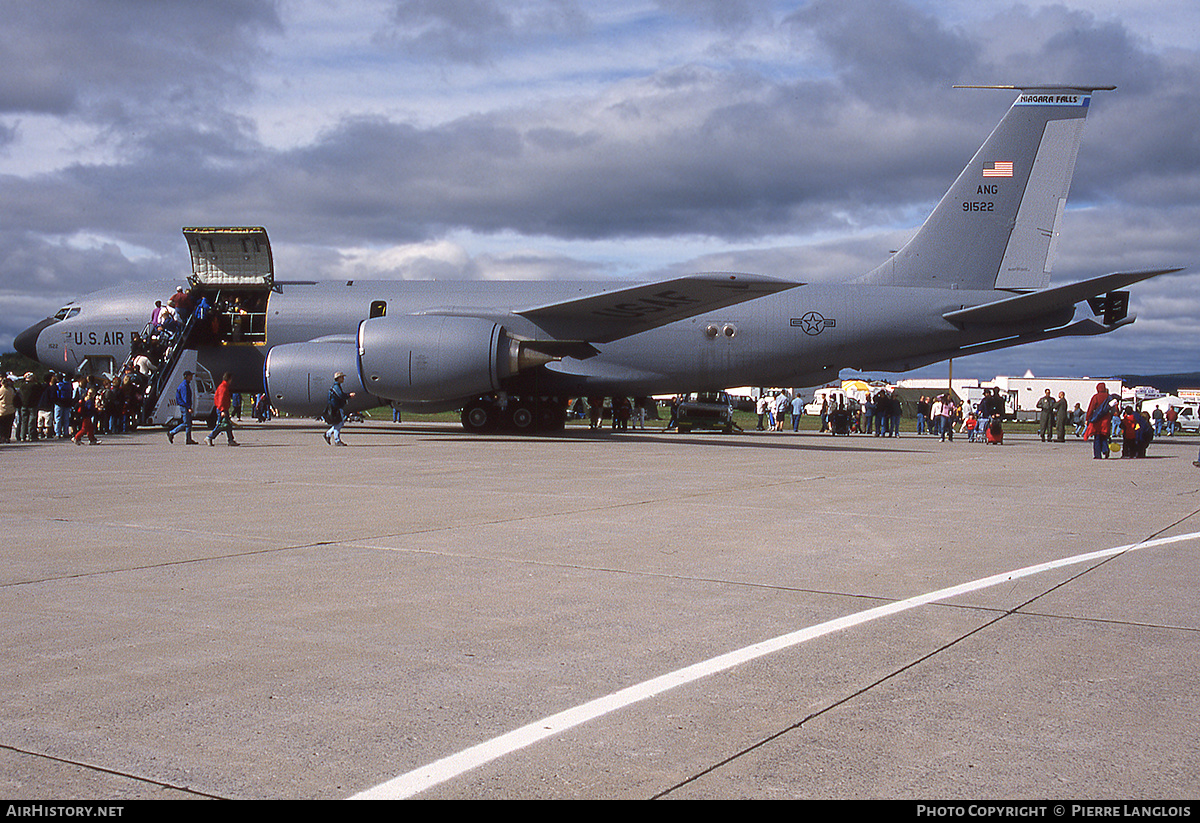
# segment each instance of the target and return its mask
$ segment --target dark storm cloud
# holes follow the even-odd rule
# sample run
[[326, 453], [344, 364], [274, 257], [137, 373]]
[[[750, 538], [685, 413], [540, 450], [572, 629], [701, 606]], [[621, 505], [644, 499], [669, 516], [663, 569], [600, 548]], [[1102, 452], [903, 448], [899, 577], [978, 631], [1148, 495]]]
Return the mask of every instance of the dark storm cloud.
[[[833, 77], [781, 82], [742, 69], [727, 71], [692, 66], [669, 69], [628, 84], [618, 104], [598, 109], [585, 103], [579, 117], [562, 116], [557, 108], [495, 111], [424, 128], [378, 116], [347, 118], [308, 146], [274, 153], [255, 143], [252, 124], [219, 109], [202, 118], [177, 116], [129, 130], [126, 161], [106, 166], [72, 166], [51, 176], [16, 181], [0, 193], [0, 205], [23, 227], [42, 232], [102, 231], [166, 251], [149, 237], [165, 233], [169, 243], [182, 222], [267, 222], [283, 237], [294, 232], [324, 243], [415, 241], [460, 228], [573, 238], [691, 234], [748, 239], [766, 234], [847, 230], [862, 224], [900, 222], [939, 196], [1008, 103], [997, 92], [950, 92], [949, 83], [1011, 73], [1014, 67], [991, 64], [986, 44], [896, 2], [812, 3], [782, 22], [788, 30], [822, 44], [839, 70]], [[1176, 173], [1196, 152], [1194, 129], [1146, 130], [1127, 124], [1118, 149], [1087, 146], [1080, 172], [1101, 164], [1109, 192], [1122, 186], [1145, 187], [1164, 174], [1186, 189], [1196, 177]], [[1023, 39], [1025, 64], [1055, 54], [1068, 66], [1099, 45], [1125, 50], [1129, 66], [1153, 65], [1119, 29], [1078, 15], [1032, 16], [1018, 10], [996, 28], [1039, 33]], [[515, 13], [500, 4], [400, 4], [395, 13], [493, 34], [516, 27]], [[231, 19], [270, 27], [270, 6], [246, 4]], [[1140, 107], [1154, 111], [1195, 104], [1182, 96], [1140, 98]], [[568, 19], [564, 5], [533, 6], [549, 21]], [[234, 37], [239, 46], [210, 56], [253, 53], [254, 45]], [[233, 24], [199, 36], [201, 43], [219, 39]], [[1120, 154], [1130, 140], [1145, 150]], [[1083, 196], [1103, 193], [1088, 181]], [[879, 90], [887, 90], [888, 106], [879, 103]], [[1183, 65], [1183, 78], [1197, 74]]]
[[85, 246], [61, 240], [49, 240], [24, 231], [0, 230], [0, 323], [0, 340], [9, 340], [19, 332], [52, 313], [55, 309], [83, 293], [125, 283], [139, 282], [162, 276], [164, 271], [179, 271], [179, 264], [187, 265], [186, 249], [177, 259], [147, 257], [132, 262], [114, 243], [98, 243]]
[[[151, 122], [141, 113], [110, 114], [143, 121], [127, 135], [128, 159], [118, 166], [69, 168], [48, 179], [25, 180], [16, 213], [27, 215], [29, 229], [60, 232], [74, 218], [85, 228], [117, 232], [122, 218], [98, 206], [116, 194], [126, 209], [123, 222], [159, 232], [179, 208], [231, 218], [254, 207], [279, 230], [324, 233], [326, 242], [418, 240], [455, 228], [586, 238], [695, 234], [734, 238], [852, 228], [857, 223], [900, 220], [916, 204], [936, 199], [1008, 103], [993, 92], [948, 92], [950, 83], [1016, 71], [989, 58], [995, 43], [946, 26], [898, 1], [812, 2], [781, 22], [786, 29], [822, 45], [838, 69], [833, 77], [781, 82], [749, 72], [683, 67], [663, 71], [628, 85], [623, 102], [578, 118], [560, 117], [556, 109], [490, 112], [424, 128], [378, 116], [347, 118], [308, 146], [275, 153], [255, 144], [252, 124], [223, 111]], [[1021, 64], [1078, 65], [1096, 48], [1118, 50], [1135, 73], [1155, 64], [1118, 26], [1097, 24], [1085, 15], [1017, 11], [993, 25], [1002, 31], [1038, 33], [1022, 39]], [[545, 3], [515, 11], [507, 4], [465, 1], [460, 3], [397, 2], [393, 13], [415, 30], [430, 26], [488, 37], [532, 24], [533, 33], [563, 30], [577, 17], [568, 3]], [[1194, 128], [1140, 135], [1126, 127], [1145, 149], [1123, 157], [1084, 154], [1080, 167], [1103, 162], [1107, 186], [1138, 185], [1138, 174], [1172, 175], [1176, 186], [1189, 187], [1194, 176], [1176, 174], [1197, 153]], [[215, 44], [228, 34], [234, 44], [207, 57], [246, 56], [256, 49], [242, 28], [278, 26], [271, 6], [234, 3], [224, 25], [192, 36], [177, 29], [164, 41]], [[1142, 107], [1196, 104], [1179, 97], [1141, 102]], [[162, 4], [168, 19], [181, 6]], [[744, 4], [745, 15], [761, 12], [760, 6]], [[223, 71], [213, 59], [206, 76]], [[1087, 183], [1083, 195], [1101, 194]]]
[[[661, 73], [638, 83], [635, 102], [589, 113], [586, 127], [576, 128], [553, 112], [493, 113], [422, 129], [377, 117], [347, 120], [310, 145], [270, 160], [270, 166], [249, 177], [273, 181], [281, 201], [303, 208], [291, 221], [320, 221], [329, 236], [340, 239], [356, 234], [378, 240], [416, 240], [462, 226], [477, 232], [511, 231], [568, 238], [689, 234], [736, 238], [776, 232], [846, 229], [854, 219], [891, 211], [908, 199], [936, 197], [953, 176], [952, 164], [964, 162], [987, 128], [935, 116], [919, 131], [910, 120], [895, 124], [827, 82], [775, 85], [753, 76], [690, 68]], [[907, 157], [902, 174], [896, 171], [895, 156]]]
[[[909, 221], [941, 194], [1009, 102], [998, 92], [949, 91], [952, 82], [1004, 79], [1035, 64], [1055, 74], [1091, 73], [1090, 55], [1102, 48], [1119, 55], [1130, 76], [1113, 78], [1137, 88], [1143, 74], [1163, 66], [1118, 26], [1060, 10], [1004, 12], [980, 34], [951, 28], [895, 0], [810, 3], [780, 22], [798, 43], [818, 43], [836, 70], [832, 76], [780, 82], [743, 68], [676, 67], [626, 83], [610, 102], [576, 101], [578, 117], [555, 101], [544, 109], [500, 110], [423, 127], [379, 116], [348, 116], [307, 146], [274, 152], [256, 142], [253, 123], [212, 104], [199, 117], [194, 102], [182, 103], [165, 119], [152, 116], [178, 86], [164, 79], [145, 109], [117, 93], [147, 80], [142, 68], [119, 80], [79, 78], [71, 92], [110, 101], [104, 116], [122, 125], [123, 157], [117, 164], [71, 166], [51, 175], [14, 180], [0, 190], [0, 205], [18, 227], [41, 232], [101, 231], [163, 251], [151, 238], [187, 222], [268, 222], [278, 233], [301, 233], [319, 243], [400, 242], [428, 239], [454, 229], [587, 239], [688, 234], [747, 239], [770, 234], [848, 230], [860, 225]], [[1080, 162], [1077, 199], [1138, 195], [1149, 199], [1163, 182], [1185, 194], [1196, 190], [1197, 131], [1185, 117], [1196, 108], [1188, 85], [1200, 72], [1183, 62], [1168, 89], [1129, 96], [1128, 113], [1107, 115], [1101, 141], [1089, 132]], [[252, 34], [280, 27], [271, 4], [231, 2], [222, 14], [185, 15], [183, 2], [156, 4], [153, 25], [132, 13], [145, 4], [116, 4], [107, 25], [114, 33], [137, 18], [142, 29], [166, 32], [139, 51], [178, 63], [171, 75], [215, 80], [257, 52]], [[569, 3], [542, 3], [515, 10], [507, 3], [396, 3], [393, 14], [415, 32], [443, 28], [487, 38], [531, 26], [531, 36], [569, 29], [577, 15]], [[101, 23], [95, 18], [52, 29], [53, 42]], [[734, 4], [746, 20], [763, 12], [759, 3]], [[713, 4], [688, 6], [696, 14], [715, 14]], [[116, 33], [118, 52], [137, 36]], [[1101, 112], [1121, 97], [1098, 99]]]
[[105, 243], [90, 247], [75, 246], [63, 241], [51, 242], [24, 232], [0, 231], [0, 270], [24, 272], [25, 286], [61, 293], [70, 292], [86, 281], [94, 290], [144, 278], [153, 272], [154, 264], [150, 262], [132, 263], [115, 244]]
[[[277, 207], [276, 197], [257, 185], [258, 178], [245, 178], [246, 172], [260, 162], [261, 152], [257, 145], [243, 139], [235, 129], [201, 128], [185, 124], [160, 123], [140, 137], [135, 154], [123, 164], [75, 164], [58, 172], [21, 178], [16, 176], [0, 177], [0, 209], [9, 227], [49, 235], [69, 235], [79, 232], [104, 234], [163, 252], [178, 239], [171, 235], [185, 222], [209, 223], [217, 216], [242, 217], [249, 208]], [[6, 281], [9, 272], [0, 266], [0, 285]]]
[[182, 94], [206, 98], [246, 88], [245, 68], [258, 52], [257, 39], [264, 31], [280, 31], [281, 25], [271, 0], [211, 0], [200, 6], [189, 0], [107, 0], [101, 3], [80, 3], [73, 0], [41, 0], [36, 3], [7, 3], [0, 33], [0, 112], [81, 113], [101, 114], [125, 96], [134, 96], [136, 103], [114, 108], [128, 110], [153, 98], [177, 101]]
[[988, 67], [998, 74], [990, 82], [1090, 83], [1100, 85], [1117, 85], [1130, 94], [1144, 95], [1162, 74], [1161, 58], [1148, 51], [1148, 44], [1141, 42], [1116, 20], [1098, 20], [1094, 15], [1057, 6], [1048, 6], [1036, 9], [1017, 5], [999, 12], [984, 24], [977, 38], [986, 51]]
[[78, 234], [101, 234], [166, 252], [191, 204], [197, 214], [208, 214], [232, 190], [245, 187], [235, 166], [245, 168], [254, 149], [253, 124], [230, 113], [228, 105], [253, 87], [251, 68], [262, 55], [261, 36], [282, 31], [274, 2], [267, 0], [215, 0], [199, 6], [186, 0], [111, 0], [101, 3], [47, 2], [6, 4], [4, 26], [0, 28], [0, 112], [17, 115], [0, 127], [0, 151], [16, 142], [25, 127], [23, 115], [58, 115], [65, 128], [84, 126], [89, 144], [76, 146], [84, 156], [94, 151], [119, 158], [107, 163], [77, 161], [55, 172], [0, 179], [0, 212], [8, 229], [26, 234], [0, 261], [0, 289], [19, 282], [42, 282], [51, 270], [55, 284], [74, 291], [145, 272], [127, 261], [122, 269], [116, 246], [99, 248], [29, 240], [36, 235], [67, 237]]
[[1098, 101], [1096, 114], [1085, 135], [1085, 150], [1081, 150], [1074, 194], [1079, 203], [1117, 201], [1143, 207], [1162, 208], [1168, 203], [1176, 207], [1200, 205], [1200, 133], [1194, 125], [1200, 121], [1200, 101], [1196, 100], [1195, 85], [1200, 78], [1199, 62], [1191, 65], [1176, 66], [1162, 72], [1157, 88], [1145, 94], [1128, 93], [1122, 88]]
[[784, 19], [784, 26], [812, 37], [822, 47], [835, 71], [855, 94], [892, 107], [902, 103], [894, 97], [896, 91], [928, 85], [943, 86], [958, 80], [973, 63], [979, 47], [963, 33], [945, 28], [934, 18], [893, 0], [815, 0]]

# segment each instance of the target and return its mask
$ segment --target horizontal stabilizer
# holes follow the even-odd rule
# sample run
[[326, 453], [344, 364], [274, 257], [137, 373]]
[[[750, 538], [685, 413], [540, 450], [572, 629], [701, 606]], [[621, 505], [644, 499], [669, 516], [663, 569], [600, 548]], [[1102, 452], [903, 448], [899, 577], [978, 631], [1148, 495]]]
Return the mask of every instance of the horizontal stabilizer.
[[652, 283], [642, 283], [629, 287], [513, 312], [528, 319], [557, 339], [604, 343], [630, 336], [677, 321], [790, 289], [805, 284], [747, 274], [705, 273]]
[[1014, 322], [1036, 317], [1073, 306], [1080, 301], [1157, 276], [1182, 271], [1181, 267], [1145, 271], [1113, 273], [1082, 281], [1015, 296], [990, 303], [948, 312], [943, 315], [945, 319], [960, 326], [968, 324], [997, 324]]

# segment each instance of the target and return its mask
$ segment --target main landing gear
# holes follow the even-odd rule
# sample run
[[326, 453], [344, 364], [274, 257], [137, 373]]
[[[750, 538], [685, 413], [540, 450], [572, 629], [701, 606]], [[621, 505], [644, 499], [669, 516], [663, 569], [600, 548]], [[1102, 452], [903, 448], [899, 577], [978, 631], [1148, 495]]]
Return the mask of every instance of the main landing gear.
[[523, 433], [541, 433], [562, 431], [566, 422], [565, 401], [561, 398], [542, 397], [538, 398], [510, 397], [504, 399], [484, 397], [470, 402], [463, 408], [461, 417], [463, 428], [472, 433], [485, 433], [501, 430]]

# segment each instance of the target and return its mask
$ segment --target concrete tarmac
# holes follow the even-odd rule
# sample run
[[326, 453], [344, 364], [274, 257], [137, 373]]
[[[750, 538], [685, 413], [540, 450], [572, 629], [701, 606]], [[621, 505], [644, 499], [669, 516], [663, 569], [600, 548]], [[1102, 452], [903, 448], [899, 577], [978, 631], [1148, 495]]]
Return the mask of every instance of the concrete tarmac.
[[[347, 448], [327, 447], [316, 424], [283, 421], [240, 429], [241, 448], [170, 445], [158, 431], [106, 438], [97, 447], [55, 442], [0, 446], [5, 505], [0, 513], [0, 793], [11, 798], [348, 798], [412, 772], [491, 740], [486, 756], [464, 768], [453, 761], [414, 794], [423, 798], [1189, 798], [1200, 790], [1200, 569], [1200, 475], [1196, 437], [1160, 438], [1146, 459], [1093, 461], [1090, 443], [1011, 436], [1002, 448], [926, 437], [832, 437], [811, 433], [679, 434], [569, 431], [558, 437], [469, 436], [452, 426], [369, 424], [346, 427]], [[612, 707], [514, 750], [502, 736], [568, 710], [763, 641], [790, 635], [783, 648], [725, 668], [715, 664], [681, 685]], [[1002, 573], [997, 581], [811, 637], [794, 632]], [[1132, 548], [1018, 577], [1014, 570], [1121, 546]]]

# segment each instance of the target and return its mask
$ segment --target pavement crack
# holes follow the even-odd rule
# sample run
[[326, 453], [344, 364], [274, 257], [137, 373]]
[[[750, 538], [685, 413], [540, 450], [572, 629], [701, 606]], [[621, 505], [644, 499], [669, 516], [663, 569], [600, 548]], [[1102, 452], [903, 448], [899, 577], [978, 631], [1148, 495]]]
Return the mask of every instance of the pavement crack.
[[224, 560], [249, 557], [316, 547], [325, 544], [317, 542], [231, 553], [167, 561], [156, 563], [96, 570], [0, 583], [0, 589], [62, 581], [92, 578], [141, 571], [191, 565]]
[[184, 793], [196, 798], [214, 799], [219, 800], [228, 798], [187, 787], [147, 777], [78, 760], [51, 755], [0, 743], [0, 749], [21, 755], [72, 766], [90, 771], [119, 777], [140, 783]]

